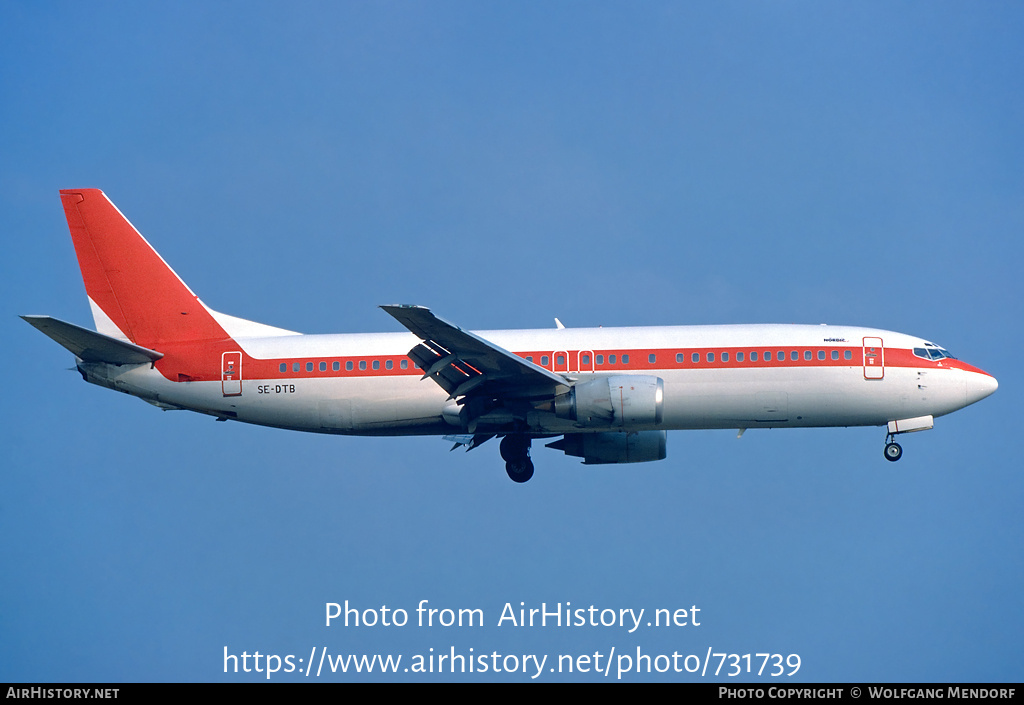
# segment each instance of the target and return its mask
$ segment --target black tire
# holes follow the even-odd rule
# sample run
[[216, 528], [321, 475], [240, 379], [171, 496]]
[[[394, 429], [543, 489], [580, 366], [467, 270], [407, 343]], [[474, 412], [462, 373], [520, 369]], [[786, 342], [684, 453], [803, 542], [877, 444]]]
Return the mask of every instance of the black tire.
[[897, 462], [902, 456], [903, 451], [900, 445], [894, 442], [886, 444], [884, 451], [885, 458], [891, 462]]
[[529, 457], [518, 461], [510, 461], [506, 463], [506, 471], [510, 479], [517, 483], [524, 483], [528, 481], [533, 477], [534, 471], [534, 466]]
[[503, 437], [500, 443], [499, 449], [502, 459], [508, 462], [515, 462], [529, 457], [529, 440], [524, 434], [511, 434]]

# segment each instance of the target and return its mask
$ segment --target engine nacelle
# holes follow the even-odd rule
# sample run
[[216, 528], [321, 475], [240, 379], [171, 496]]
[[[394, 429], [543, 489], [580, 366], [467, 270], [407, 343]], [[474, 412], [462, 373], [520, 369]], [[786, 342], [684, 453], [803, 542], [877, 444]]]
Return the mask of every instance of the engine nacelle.
[[666, 457], [666, 447], [667, 433], [663, 431], [642, 431], [640, 432], [607, 432], [567, 434], [560, 440], [547, 444], [548, 447], [564, 451], [566, 455], [584, 458], [584, 464], [605, 464], [645, 462], [661, 460]]
[[661, 378], [650, 376], [625, 375], [592, 378], [574, 385], [568, 393], [561, 395], [554, 400], [554, 409], [556, 417], [573, 420], [581, 427], [589, 427], [660, 424], [663, 418], [664, 400], [664, 384]]

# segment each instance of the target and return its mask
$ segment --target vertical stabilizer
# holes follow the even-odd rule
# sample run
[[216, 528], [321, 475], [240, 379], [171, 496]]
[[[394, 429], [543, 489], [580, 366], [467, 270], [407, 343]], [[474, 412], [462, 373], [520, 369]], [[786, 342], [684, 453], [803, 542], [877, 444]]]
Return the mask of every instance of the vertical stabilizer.
[[107, 197], [98, 189], [61, 190], [61, 198], [98, 332], [158, 350], [164, 343], [222, 339], [228, 335], [211, 313]]

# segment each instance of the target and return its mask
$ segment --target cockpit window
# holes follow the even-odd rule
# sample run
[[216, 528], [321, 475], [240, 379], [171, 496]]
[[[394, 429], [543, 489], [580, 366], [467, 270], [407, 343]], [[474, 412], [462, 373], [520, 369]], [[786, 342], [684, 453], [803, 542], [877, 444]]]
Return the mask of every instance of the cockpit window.
[[913, 352], [916, 356], [934, 361], [946, 358], [956, 359], [947, 350], [931, 344], [927, 344], [927, 346], [923, 348], [914, 348]]

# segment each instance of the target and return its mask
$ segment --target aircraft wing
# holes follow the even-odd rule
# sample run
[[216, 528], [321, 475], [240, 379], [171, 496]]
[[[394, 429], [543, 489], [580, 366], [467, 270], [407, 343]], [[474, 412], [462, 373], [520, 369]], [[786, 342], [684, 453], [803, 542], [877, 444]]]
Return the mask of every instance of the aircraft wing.
[[510, 399], [546, 398], [551, 396], [559, 386], [568, 387], [569, 383], [564, 377], [524, 359], [478, 336], [436, 316], [426, 307], [407, 305], [386, 305], [380, 307], [423, 341], [407, 353], [424, 371], [424, 379], [429, 377], [449, 393], [449, 400], [469, 395], [486, 395]]
[[25, 315], [21, 318], [86, 362], [102, 362], [114, 364], [132, 364], [151, 363], [163, 357], [163, 353], [136, 345], [48, 316]]

